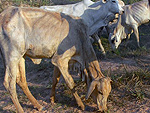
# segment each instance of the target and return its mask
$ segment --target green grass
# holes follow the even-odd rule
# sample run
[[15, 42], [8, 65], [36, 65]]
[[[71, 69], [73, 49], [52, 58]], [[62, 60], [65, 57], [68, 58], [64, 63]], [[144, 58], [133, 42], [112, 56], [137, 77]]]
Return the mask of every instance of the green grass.
[[[139, 27], [140, 44], [141, 47], [139, 48], [137, 45], [137, 43], [136, 38], [134, 34], [132, 34], [130, 39], [125, 41], [122, 41], [122, 42], [119, 46], [115, 51], [112, 50], [108, 40], [108, 36], [104, 35], [102, 35], [100, 39], [101, 39], [102, 43], [103, 46], [106, 52], [106, 57], [109, 58], [115, 58], [119, 57], [122, 58], [122, 57], [124, 58], [129, 57], [127, 58], [132, 57], [138, 57], [149, 54], [150, 52], [150, 48], [149, 41], [150, 33], [149, 35], [150, 30], [148, 25], [143, 25]], [[97, 56], [98, 57], [103, 56], [99, 47], [98, 43], [95, 42], [93, 45], [94, 47], [95, 52], [96, 50]]]
[[0, 106], [0, 112], [4, 111], [3, 110], [2, 106], [1, 108]]
[[[10, 2], [14, 4], [12, 5], [17, 5], [18, 7], [21, 3], [25, 4], [29, 4], [27, 5], [38, 7], [42, 5], [50, 5], [51, 4], [50, 0], [31, 0], [33, 1], [27, 0], [4, 0], [6, 1], [2, 1], [2, 4], [6, 2]], [[130, 3], [130, 4], [141, 0], [123, 0], [126, 4]], [[82, 0], [67, 0], [68, 3], [69, 1], [72, 2], [73, 1], [77, 1], [77, 2]], [[91, 0], [95, 2], [99, 0]]]
[[129, 72], [128, 69], [127, 70], [125, 66], [124, 68], [124, 73], [120, 74], [111, 75], [111, 78], [113, 82], [112, 85], [113, 89], [122, 90], [129, 99], [134, 99], [132, 98], [139, 100], [143, 99], [145, 96], [144, 89], [143, 87], [147, 85], [150, 85], [150, 71], [145, 69], [143, 69], [141, 68], [135, 71]]

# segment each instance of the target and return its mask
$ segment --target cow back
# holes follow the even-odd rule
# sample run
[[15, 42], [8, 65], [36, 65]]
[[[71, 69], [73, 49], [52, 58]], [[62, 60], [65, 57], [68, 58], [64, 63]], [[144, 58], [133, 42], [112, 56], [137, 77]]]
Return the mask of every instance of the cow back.
[[131, 5], [127, 5], [124, 7], [125, 13], [123, 15], [124, 20], [125, 24], [130, 25], [131, 25], [135, 24], [139, 26], [140, 25], [149, 21], [150, 18], [149, 9], [148, 3], [145, 1], [140, 1], [138, 2], [137, 2]]
[[[15, 46], [15, 48], [18, 48], [18, 51], [23, 51], [27, 50], [26, 55], [34, 57], [41, 57], [50, 58], [57, 51], [65, 52], [68, 48], [74, 45], [75, 46], [79, 48], [77, 45], [81, 43], [80, 38], [87, 38], [84, 33], [86, 32], [85, 28], [86, 28], [84, 24], [80, 18], [63, 14], [64, 13], [59, 13], [47, 11], [42, 10], [44, 9], [32, 8], [24, 8], [10, 7], [1, 14], [1, 27], [5, 32], [8, 36], [7, 35], [8, 39], [10, 37], [9, 41], [13, 43], [11, 46]], [[17, 41], [16, 39], [17, 36]]]

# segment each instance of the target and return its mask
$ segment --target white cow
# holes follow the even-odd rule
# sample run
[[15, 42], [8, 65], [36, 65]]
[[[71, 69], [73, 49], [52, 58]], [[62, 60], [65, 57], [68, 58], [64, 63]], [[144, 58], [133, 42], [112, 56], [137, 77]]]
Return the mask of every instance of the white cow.
[[[97, 40], [98, 40], [99, 45], [104, 55], [105, 55], [105, 50], [103, 46], [99, 37], [100, 35], [101, 37], [102, 31], [106, 31], [104, 32], [107, 33], [108, 37], [110, 33], [112, 33], [117, 26], [118, 24], [120, 14], [114, 14], [116, 15], [111, 15], [107, 18], [110, 18], [108, 20], [110, 21], [108, 25], [100, 28], [98, 32], [99, 36], [97, 35], [93, 35], [96, 37], [93, 37]], [[125, 4], [122, 0], [118, 0], [119, 4], [121, 7], [125, 6]]]
[[[61, 12], [67, 14], [76, 16], [80, 16], [85, 22], [88, 25], [89, 29], [89, 34], [92, 35], [100, 28], [104, 26], [107, 26], [109, 22], [113, 20], [115, 16], [113, 16], [117, 13], [119, 13], [118, 11], [118, 7], [120, 11], [120, 14], [123, 10], [119, 4], [118, 6], [118, 0], [101, 0], [97, 2], [93, 2], [90, 0], [84, 0], [82, 1], [74, 4], [64, 5], [46, 6], [42, 6], [39, 8], [45, 9], [50, 11], [54, 11]], [[96, 35], [95, 37], [98, 41], [103, 53], [105, 54], [105, 51], [101, 43], [101, 42], [100, 38]], [[98, 21], [95, 21], [96, 20]]]
[[150, 18], [150, 2], [148, 0], [145, 0], [141, 1], [134, 3], [130, 5], [126, 5], [124, 8], [124, 14], [120, 16], [120, 19], [117, 26], [114, 30], [112, 34], [111, 32], [109, 35], [109, 40], [111, 45], [113, 49], [117, 49], [120, 44], [121, 43], [123, 39], [129, 39], [131, 34], [134, 32], [134, 33], [136, 37], [138, 46], [140, 47], [139, 40], [139, 34], [138, 27], [142, 24], [149, 22]]

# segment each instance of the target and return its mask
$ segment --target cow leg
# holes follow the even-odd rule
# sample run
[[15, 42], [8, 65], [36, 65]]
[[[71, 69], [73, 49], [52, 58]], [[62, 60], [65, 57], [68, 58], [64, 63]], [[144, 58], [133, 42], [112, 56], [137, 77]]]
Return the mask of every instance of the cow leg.
[[18, 67], [19, 67], [17, 79], [17, 83], [20, 87], [31, 102], [34, 106], [35, 107], [40, 111], [41, 111], [43, 107], [41, 106], [31, 93], [29, 89], [26, 81], [25, 68], [25, 60], [26, 59], [22, 58], [21, 59], [19, 62]]
[[9, 61], [8, 59], [6, 63], [5, 61], [5, 74], [4, 83], [3, 83], [6, 89], [9, 93], [11, 97], [12, 101], [14, 104], [18, 113], [22, 113], [24, 112], [23, 109], [20, 104], [17, 96], [16, 89], [16, 80], [18, 65], [18, 60], [10, 58], [9, 57]]
[[130, 39], [131, 35], [133, 32], [133, 30], [131, 28], [127, 36], [127, 39]]
[[56, 65], [57, 65], [57, 66], [62, 74], [67, 85], [71, 90], [71, 91], [75, 98], [77, 102], [78, 106], [80, 106], [83, 111], [85, 108], [85, 107], [81, 99], [77, 93], [78, 92], [74, 90], [74, 86], [75, 84], [73, 79], [71, 75], [69, 74], [68, 69], [68, 65], [69, 59], [65, 58], [66, 59], [57, 59], [57, 63], [55, 62], [56, 63], [52, 62]]
[[102, 44], [100, 37], [96, 34], [95, 33], [95, 37], [99, 44], [101, 50], [104, 56], [106, 53]]
[[133, 28], [135, 36], [136, 36], [138, 47], [140, 47], [139, 40], [139, 36], [138, 27], [134, 26], [134, 28]]
[[129, 40], [131, 36], [131, 34], [128, 34], [127, 36], [127, 40]]
[[55, 65], [54, 69], [53, 76], [52, 89], [51, 90], [50, 97], [51, 103], [54, 103], [55, 99], [55, 88], [57, 84], [59, 81], [61, 73], [57, 67]]

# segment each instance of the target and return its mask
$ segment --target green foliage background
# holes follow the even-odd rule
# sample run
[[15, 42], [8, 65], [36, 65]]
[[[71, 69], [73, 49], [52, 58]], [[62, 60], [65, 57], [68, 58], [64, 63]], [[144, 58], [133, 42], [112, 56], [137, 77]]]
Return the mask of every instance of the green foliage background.
[[[6, 8], [9, 6], [13, 5], [16, 6], [22, 6], [20, 5], [24, 6], [39, 7], [43, 5], [48, 5], [59, 4], [63, 4], [74, 3], [82, 0], [0, 0], [0, 12], [1, 12]], [[136, 2], [141, 0], [122, 0], [126, 3], [124, 4], [131, 4], [135, 2]], [[99, 0], [91, 0], [95, 2]]]
[[[59, 1], [64, 2], [64, 4], [68, 3], [81, 1], [82, 0], [0, 0], [0, 4], [3, 5], [5, 5], [5, 2], [8, 2], [14, 5], [26, 4], [32, 6], [38, 6], [36, 7], [43, 5], [50, 5], [54, 3], [52, 2], [61, 2]], [[141, 0], [122, 0], [126, 3], [124, 4], [131, 4], [135, 2], [139, 1]], [[91, 0], [95, 2], [95, 1], [99, 1], [97, 0]]]

